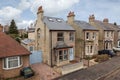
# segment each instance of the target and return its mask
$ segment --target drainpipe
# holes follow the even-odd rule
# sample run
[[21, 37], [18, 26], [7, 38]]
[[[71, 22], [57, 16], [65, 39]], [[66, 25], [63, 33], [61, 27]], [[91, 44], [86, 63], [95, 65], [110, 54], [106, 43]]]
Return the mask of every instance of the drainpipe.
[[51, 67], [53, 67], [53, 64], [52, 59], [53, 61], [52, 56], [52, 31], [50, 31], [51, 35], [50, 33], [51, 39]]

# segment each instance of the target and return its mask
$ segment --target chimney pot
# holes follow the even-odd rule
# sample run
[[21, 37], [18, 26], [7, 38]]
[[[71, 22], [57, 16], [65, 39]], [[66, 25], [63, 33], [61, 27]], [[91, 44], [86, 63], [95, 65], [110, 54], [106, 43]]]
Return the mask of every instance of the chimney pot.
[[108, 18], [106, 18], [102, 21], [105, 23], [108, 23], [109, 22]]
[[38, 9], [38, 10], [37, 14], [42, 13], [44, 12], [42, 8], [42, 7], [41, 5]]
[[75, 16], [74, 12], [70, 12], [72, 11], [69, 12], [67, 17]]

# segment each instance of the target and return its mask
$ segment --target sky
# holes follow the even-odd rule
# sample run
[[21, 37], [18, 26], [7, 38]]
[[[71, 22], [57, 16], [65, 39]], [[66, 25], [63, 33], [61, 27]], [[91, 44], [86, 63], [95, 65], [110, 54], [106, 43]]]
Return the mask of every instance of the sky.
[[119, 26], [120, 24], [120, 0], [1, 0], [0, 3], [0, 24], [5, 25], [9, 25], [12, 19], [14, 19], [18, 28], [26, 28], [32, 23], [34, 23], [37, 18], [37, 13], [36, 15], [39, 6], [42, 6], [44, 10], [44, 15], [46, 16], [50, 16], [62, 18], [65, 20], [67, 20], [67, 16], [70, 11], [71, 11], [75, 13], [75, 18], [76, 20], [80, 20], [88, 22], [89, 15], [90, 15], [94, 14], [96, 19], [99, 20], [103, 21], [104, 18], [108, 18], [110, 23], [114, 23], [115, 21]]

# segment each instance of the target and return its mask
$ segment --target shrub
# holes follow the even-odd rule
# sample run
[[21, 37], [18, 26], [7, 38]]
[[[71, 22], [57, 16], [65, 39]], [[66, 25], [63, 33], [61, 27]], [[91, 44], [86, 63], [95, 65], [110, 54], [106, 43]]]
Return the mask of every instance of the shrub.
[[109, 58], [110, 57], [106, 54], [101, 54], [103, 55], [97, 55], [97, 56], [95, 60], [97, 62], [103, 62], [108, 60]]

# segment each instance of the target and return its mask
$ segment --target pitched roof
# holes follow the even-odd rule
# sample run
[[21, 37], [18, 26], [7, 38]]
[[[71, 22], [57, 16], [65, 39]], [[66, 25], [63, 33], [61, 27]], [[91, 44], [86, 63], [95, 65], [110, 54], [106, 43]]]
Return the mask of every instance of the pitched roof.
[[12, 56], [26, 55], [30, 54], [31, 53], [16, 41], [9, 36], [2, 32], [0, 32], [0, 58], [2, 58]]
[[29, 39], [25, 39], [21, 41], [22, 43], [27, 44], [28, 44], [34, 41], [35, 40]]
[[75, 30], [72, 28], [73, 27], [69, 25], [61, 18], [50, 17], [44, 16], [43, 20], [44, 24], [45, 22], [47, 26], [50, 30], [65, 30], [69, 31], [70, 30]]
[[113, 72], [119, 68], [120, 70], [120, 64], [119, 66], [120, 61], [120, 57], [115, 57], [111, 59], [102, 63], [100, 63], [96, 65], [92, 66], [88, 68], [77, 71], [74, 72], [60, 77], [53, 80], [100, 80], [98, 79], [102, 80], [104, 80], [100, 78], [106, 77], [112, 74], [109, 73]]
[[75, 20], [75, 23], [78, 25], [80, 25], [78, 26], [84, 30], [98, 30], [98, 29], [92, 26], [88, 23], [84, 21]]
[[114, 29], [109, 26], [111, 25], [106, 25], [104, 22], [97, 20], [94, 21], [94, 22], [96, 26], [100, 27], [104, 30], [112, 30]]

